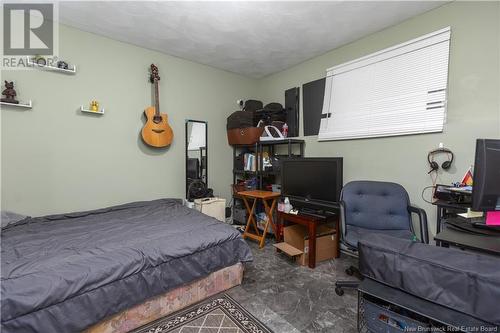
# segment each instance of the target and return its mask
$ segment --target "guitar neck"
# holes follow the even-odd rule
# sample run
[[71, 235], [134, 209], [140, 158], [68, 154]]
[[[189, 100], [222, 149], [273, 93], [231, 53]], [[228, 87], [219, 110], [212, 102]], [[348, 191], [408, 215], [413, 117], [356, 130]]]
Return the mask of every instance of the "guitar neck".
[[154, 81], [155, 95], [155, 115], [159, 116], [160, 115], [159, 98], [159, 87], [158, 80], [155, 79]]

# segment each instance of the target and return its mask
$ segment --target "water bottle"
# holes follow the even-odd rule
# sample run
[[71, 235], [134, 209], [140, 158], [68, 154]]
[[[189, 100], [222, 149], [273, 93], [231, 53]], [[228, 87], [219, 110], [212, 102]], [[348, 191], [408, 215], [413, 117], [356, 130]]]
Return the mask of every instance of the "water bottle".
[[288, 197], [285, 197], [284, 204], [284, 209], [285, 213], [289, 213], [291, 211], [292, 207], [292, 205], [291, 205]]
[[285, 122], [282, 128], [282, 133], [285, 138], [288, 136], [288, 126]]

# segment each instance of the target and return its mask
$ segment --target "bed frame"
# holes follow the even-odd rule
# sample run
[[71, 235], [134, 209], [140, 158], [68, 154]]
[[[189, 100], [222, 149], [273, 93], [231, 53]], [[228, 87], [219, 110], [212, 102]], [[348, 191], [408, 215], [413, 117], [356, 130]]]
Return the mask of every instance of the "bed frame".
[[236, 264], [219, 270], [212, 273], [206, 277], [183, 286], [179, 287], [159, 296], [150, 299], [129, 309], [116, 314], [98, 323], [83, 332], [86, 333], [125, 333], [154, 321], [160, 318], [189, 306], [223, 291], [241, 284], [243, 276], [243, 266], [240, 262]]

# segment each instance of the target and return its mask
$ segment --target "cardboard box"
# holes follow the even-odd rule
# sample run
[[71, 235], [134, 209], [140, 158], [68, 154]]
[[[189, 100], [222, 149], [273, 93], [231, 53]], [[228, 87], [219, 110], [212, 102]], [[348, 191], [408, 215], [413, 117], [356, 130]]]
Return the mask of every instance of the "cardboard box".
[[[338, 235], [334, 229], [326, 225], [320, 225], [317, 227], [316, 250], [316, 263], [337, 257], [338, 251], [338, 241], [337, 239]], [[308, 265], [309, 255], [309, 248], [308, 231], [306, 227], [302, 225], [295, 224], [284, 228], [284, 242], [292, 246], [303, 253], [297, 256], [297, 262], [303, 265]]]

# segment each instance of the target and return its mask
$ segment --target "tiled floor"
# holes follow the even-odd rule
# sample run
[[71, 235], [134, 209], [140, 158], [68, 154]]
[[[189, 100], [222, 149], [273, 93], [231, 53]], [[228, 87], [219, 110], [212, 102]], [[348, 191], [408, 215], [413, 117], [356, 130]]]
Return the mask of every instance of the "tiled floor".
[[254, 255], [254, 261], [246, 265], [244, 281], [242, 285], [234, 288], [227, 292], [231, 296], [256, 317], [277, 333], [318, 332], [339, 332], [352, 333], [356, 331], [357, 295], [354, 290], [346, 290], [343, 297], [337, 296], [334, 290], [334, 284], [337, 279], [353, 279], [344, 273], [345, 268], [355, 263], [354, 259], [344, 255], [339, 259], [324, 262], [320, 264], [313, 270], [295, 263], [283, 254], [277, 254], [273, 246], [269, 242], [264, 249], [259, 250], [255, 242], [248, 241]]

